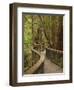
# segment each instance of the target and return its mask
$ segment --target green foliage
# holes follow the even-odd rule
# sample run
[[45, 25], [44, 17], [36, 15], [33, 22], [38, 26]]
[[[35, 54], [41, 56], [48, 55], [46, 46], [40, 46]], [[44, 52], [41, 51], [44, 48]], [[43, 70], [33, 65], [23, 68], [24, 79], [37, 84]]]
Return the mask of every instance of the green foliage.
[[32, 45], [32, 20], [30, 15], [26, 15], [24, 18], [24, 60], [25, 58], [24, 63], [25, 66], [28, 70], [28, 66], [29, 67], [33, 64], [29, 61], [32, 59], [32, 53], [31, 49]]
[[[30, 16], [28, 15], [27, 17], [26, 15], [24, 19], [27, 18], [29, 20], [27, 21], [24, 20], [25, 24], [24, 27], [24, 43], [26, 43], [25, 46], [26, 44], [28, 48], [31, 43], [32, 45], [32, 26], [31, 22], [32, 24], [32, 20]], [[31, 23], [28, 23], [29, 22]]]

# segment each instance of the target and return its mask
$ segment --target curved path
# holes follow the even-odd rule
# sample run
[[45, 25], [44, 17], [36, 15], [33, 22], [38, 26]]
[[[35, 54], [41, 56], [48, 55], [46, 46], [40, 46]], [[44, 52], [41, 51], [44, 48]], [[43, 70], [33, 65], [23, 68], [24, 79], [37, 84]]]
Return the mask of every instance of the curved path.
[[43, 73], [62, 73], [63, 71], [64, 70], [57, 65], [50, 61], [46, 56], [46, 50], [45, 50], [40, 53], [37, 51], [33, 49], [34, 52], [40, 55], [40, 58], [36, 64], [35, 64], [28, 70], [25, 72], [28, 74], [34, 73], [41, 65], [43, 63], [44, 63], [43, 68]]

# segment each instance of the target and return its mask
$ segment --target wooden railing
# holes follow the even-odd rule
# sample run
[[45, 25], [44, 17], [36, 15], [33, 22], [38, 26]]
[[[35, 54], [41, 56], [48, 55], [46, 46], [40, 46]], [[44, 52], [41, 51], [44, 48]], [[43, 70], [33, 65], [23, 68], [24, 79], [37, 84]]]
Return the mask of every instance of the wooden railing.
[[46, 48], [46, 55], [48, 59], [52, 61], [52, 62], [56, 64], [62, 68], [63, 66], [63, 51], [54, 49], [52, 48]]
[[26, 71], [25, 70], [25, 74], [32, 74], [38, 71], [39, 68], [40, 70], [40, 66], [42, 69], [42, 65], [44, 61], [44, 57], [45, 58], [43, 54], [38, 52], [37, 50], [33, 49], [32, 50], [33, 52], [40, 56], [39, 60], [37, 60], [37, 62], [30, 68]]
[[40, 56], [40, 52], [39, 52], [36, 50], [32, 48], [32, 51]]
[[54, 52], [63, 54], [63, 51], [51, 48], [45, 48]]

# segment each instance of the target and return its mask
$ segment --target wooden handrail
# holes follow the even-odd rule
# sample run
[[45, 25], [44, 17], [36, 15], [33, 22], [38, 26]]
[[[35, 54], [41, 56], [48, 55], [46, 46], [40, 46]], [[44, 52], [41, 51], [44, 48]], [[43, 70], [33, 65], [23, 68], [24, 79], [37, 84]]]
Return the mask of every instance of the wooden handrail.
[[54, 49], [52, 48], [45, 48], [47, 49], [58, 53], [62, 53], [63, 55], [63, 51]]
[[42, 57], [41, 56], [37, 63], [33, 65], [30, 69], [25, 72], [25, 73], [30, 74], [34, 73], [41, 65], [44, 61], [44, 58]]
[[38, 63], [36, 63], [30, 68], [26, 71], [24, 72], [27, 74], [31, 74], [35, 72], [41, 65], [44, 61], [45, 57], [43, 53], [40, 53], [34, 49], [31, 50], [33, 51], [39, 55], [40, 55], [40, 59], [36, 62]]
[[36, 50], [32, 48], [31, 50], [40, 56], [40, 53]]

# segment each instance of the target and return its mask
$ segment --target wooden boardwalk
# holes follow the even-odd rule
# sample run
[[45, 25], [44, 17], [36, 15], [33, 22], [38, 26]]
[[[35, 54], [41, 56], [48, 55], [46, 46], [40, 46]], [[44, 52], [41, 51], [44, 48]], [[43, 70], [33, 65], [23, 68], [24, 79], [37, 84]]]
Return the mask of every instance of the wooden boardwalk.
[[64, 70], [57, 65], [50, 61], [49, 59], [45, 58], [44, 63], [44, 73], [62, 73], [63, 71]]
[[[64, 70], [57, 65], [52, 62], [51, 63], [51, 59], [50, 61], [46, 56], [46, 50], [45, 50], [40, 53], [37, 52], [39, 51], [33, 50], [35, 52], [39, 55], [40, 55], [40, 58], [37, 63], [33, 65], [30, 69], [25, 72], [27, 74], [31, 74], [35, 72], [41, 65], [43, 63], [44, 63], [43, 68], [43, 73], [62, 73], [63, 71]], [[41, 68], [42, 68], [42, 67], [41, 66]]]

